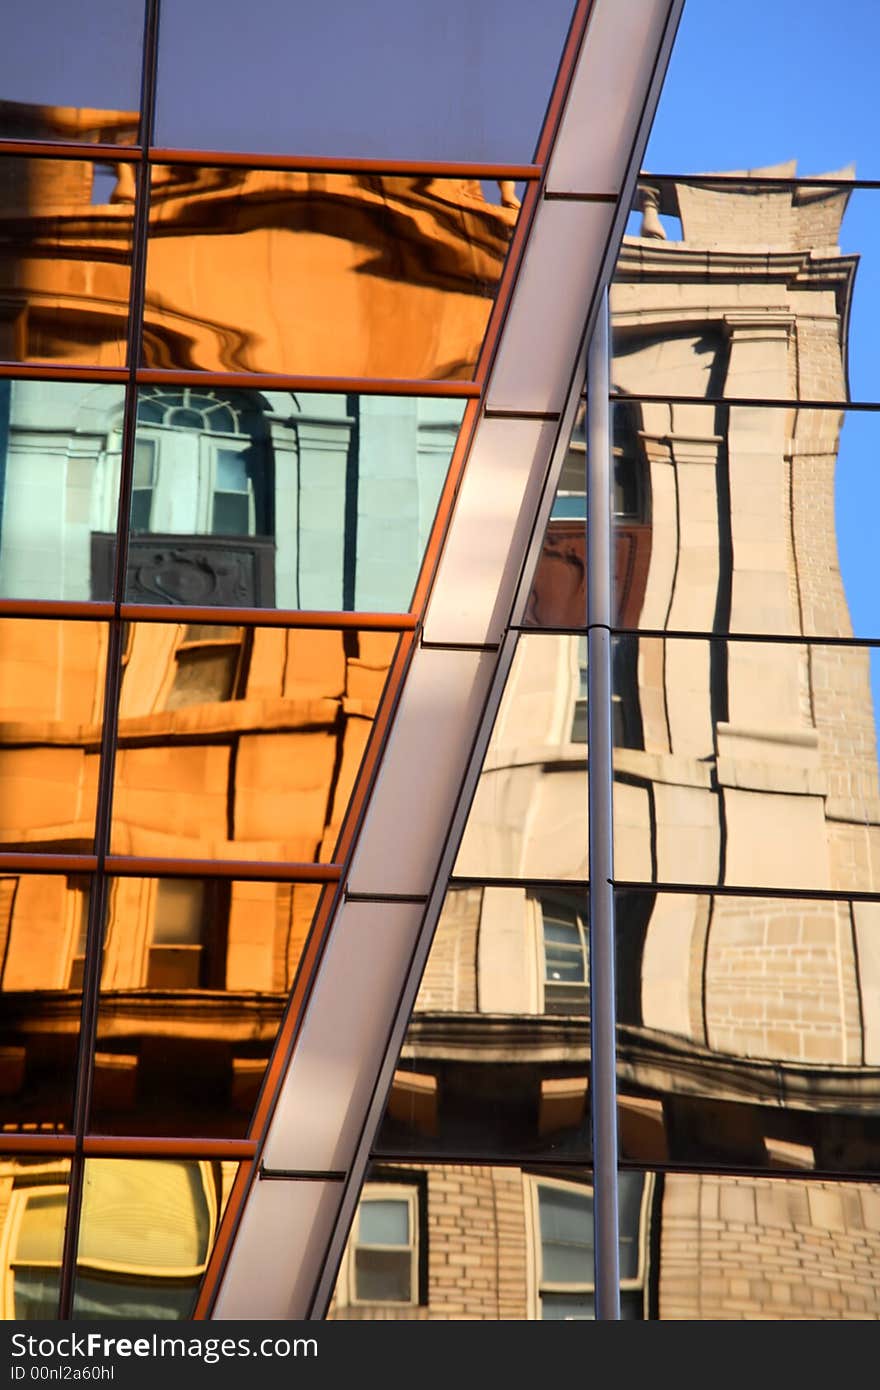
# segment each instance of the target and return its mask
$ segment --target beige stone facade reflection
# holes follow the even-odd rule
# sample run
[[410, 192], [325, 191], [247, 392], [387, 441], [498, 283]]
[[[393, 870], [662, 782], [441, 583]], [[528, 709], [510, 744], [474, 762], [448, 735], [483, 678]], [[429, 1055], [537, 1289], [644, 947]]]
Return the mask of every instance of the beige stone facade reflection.
[[[847, 325], [857, 259], [837, 246], [847, 189], [733, 184], [668, 186], [644, 192], [642, 234], [625, 238], [613, 295], [616, 483], [617, 623], [639, 631], [618, 639], [615, 655], [615, 875], [635, 886], [617, 892], [620, 1148], [626, 1164], [620, 1234], [640, 1251], [622, 1288], [624, 1316], [672, 1318], [878, 1318], [879, 1194], [869, 1179], [880, 1167], [880, 973], [875, 901], [880, 865], [880, 793], [868, 650], [820, 641], [853, 634], [837, 556], [833, 484], [844, 412], [773, 401], [846, 401]], [[589, 1116], [585, 916], [587, 767], [584, 638], [535, 632], [521, 637], [455, 867], [471, 883], [450, 889], [404, 1044], [371, 1174], [341, 1269], [333, 1317], [591, 1317], [591, 1190], [553, 1160], [583, 1154]], [[580, 626], [584, 594], [570, 501], [579, 443], [576, 435], [563, 474], [559, 523], [551, 521], [530, 621]], [[535, 1191], [566, 1183], [573, 1268], [551, 1289], [546, 1271], [565, 1272]], [[401, 1211], [408, 1184], [422, 1245], [420, 1282], [404, 1297], [389, 1271], [403, 1267]], [[529, 1161], [522, 1170], [457, 1164], [482, 1143], [484, 1152]], [[661, 1163], [765, 1171], [764, 1177], [649, 1171]], [[681, 240], [666, 239], [657, 210], [681, 217]], [[690, 403], [639, 400], [640, 394], [695, 397]], [[389, 1244], [380, 1258], [373, 1242], [384, 1220]], [[510, 1094], [519, 1098], [515, 1125], [503, 1107]], [[833, 1183], [831, 1173], [858, 1175], [860, 1182]]]

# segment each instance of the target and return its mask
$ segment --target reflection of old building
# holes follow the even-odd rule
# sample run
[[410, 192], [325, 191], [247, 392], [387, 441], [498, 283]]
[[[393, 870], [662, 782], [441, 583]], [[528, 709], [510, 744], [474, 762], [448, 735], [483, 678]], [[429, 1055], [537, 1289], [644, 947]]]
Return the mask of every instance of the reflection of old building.
[[[866, 1181], [839, 1187], [805, 1173], [870, 1175], [880, 1158], [874, 902], [859, 900], [873, 891], [880, 801], [867, 649], [808, 640], [850, 637], [852, 629], [835, 554], [834, 482], [842, 409], [781, 402], [846, 400], [846, 327], [855, 263], [835, 247], [847, 189], [729, 182], [648, 188], [641, 234], [624, 240], [613, 299], [616, 604], [614, 740], [618, 961], [618, 1057], [622, 1316], [878, 1316], [880, 1308], [869, 1262], [877, 1255], [877, 1194]], [[585, 624], [583, 422], [581, 414], [565, 462], [521, 638], [494, 730], [394, 1081], [332, 1307], [334, 1317], [591, 1317], [592, 1195], [588, 1177], [552, 1164], [589, 1156], [586, 889], [586, 813], [585, 638], [537, 631]], [[681, 218], [682, 240], [668, 242], [656, 217], [657, 203]], [[522, 1167], [463, 1167], [469, 1154], [518, 1160]], [[644, 1169], [719, 1167], [717, 1176]]]
[[[8, 17], [29, 56], [0, 93], [0, 1119], [0, 1251], [5, 1315], [561, 1319], [612, 1316], [616, 1212], [623, 1316], [876, 1316], [878, 986], [873, 865], [880, 798], [865, 651], [853, 641], [837, 567], [833, 507], [855, 263], [836, 243], [852, 179], [797, 182], [793, 167], [742, 175], [643, 179], [640, 227], [623, 244], [613, 302], [611, 481], [585, 493], [585, 464], [598, 462], [599, 333], [585, 389], [582, 354], [623, 229], [682, 0], [551, 0], [540, 8], [453, 0], [436, 22], [425, 5], [349, 6], [350, 34], [370, 29], [364, 53], [333, 36], [333, 68], [303, 58], [326, 49], [336, 12], [256, 4], [248, 22], [272, 42], [247, 45], [225, 0], [91, 0], [82, 15], [55, 7], [63, 74], [46, 65], [30, 8]], [[587, 863], [587, 822], [612, 829], [590, 691], [610, 624], [614, 696], [595, 701], [614, 728], [614, 867]], [[607, 878], [617, 894], [617, 1031], [601, 1029], [603, 913], [587, 905]], [[591, 1103], [616, 1063], [621, 1168], [613, 1202], [614, 1148], [592, 1142]], [[615, 606], [586, 631], [585, 599], [602, 591], [595, 519], [613, 513]], [[544, 89], [527, 94], [543, 52]]]
[[[465, 380], [472, 374], [516, 216], [518, 201], [506, 183], [491, 204], [477, 180], [207, 168], [153, 165], [150, 198], [150, 248], [146, 276], [142, 362], [151, 367], [358, 377]], [[135, 183], [132, 163], [5, 157], [1, 171], [5, 244], [0, 263], [7, 359], [123, 366], [125, 362]]]
[[[79, 1318], [126, 1317], [173, 1319], [189, 1316], [235, 1171], [235, 1164], [141, 1159], [127, 1160], [91, 1159], [87, 1165], [73, 1317]], [[3, 1268], [2, 1315], [3, 1319], [41, 1319], [55, 1316], [69, 1178], [69, 1161], [24, 1158], [0, 1164], [0, 1260]]]

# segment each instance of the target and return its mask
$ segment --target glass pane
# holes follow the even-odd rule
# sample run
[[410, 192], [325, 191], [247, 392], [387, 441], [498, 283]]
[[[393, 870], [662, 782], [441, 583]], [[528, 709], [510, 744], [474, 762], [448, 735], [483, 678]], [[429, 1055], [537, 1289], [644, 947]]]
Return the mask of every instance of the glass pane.
[[[338, 0], [328, 7], [291, 9], [283, 0], [260, 0], [249, 12], [249, 22], [271, 42], [243, 45], [240, 13], [236, 6], [211, 0], [192, 0], [184, 7], [167, 7], [160, 31], [157, 140], [161, 145], [343, 157], [513, 162], [531, 160], [573, 9], [572, 0], [546, 0], [540, 9], [507, 0], [484, 0], [477, 8], [463, 0], [450, 0], [441, 14], [406, 0], [383, 0], [366, 8], [354, 0]], [[235, 72], [235, 102], [216, 75]]]
[[619, 880], [768, 888], [873, 891], [877, 880], [878, 764], [872, 690], [872, 653], [866, 647], [789, 642], [620, 637], [615, 650], [615, 866]]
[[521, 635], [468, 819], [455, 868], [456, 875], [482, 879], [498, 877], [522, 879], [584, 879], [587, 874], [587, 758], [576, 715], [582, 697], [581, 648], [578, 635]]
[[199, 1285], [238, 1165], [232, 1162], [125, 1159], [87, 1159], [74, 1294], [73, 1318], [191, 1318]]
[[0, 159], [0, 188], [2, 192], [3, 253], [0, 257], [0, 290], [4, 304], [0, 316], [0, 357], [4, 360], [112, 367], [124, 366], [127, 352], [129, 286], [134, 199], [134, 179], [131, 165], [103, 166], [87, 160], [56, 160], [2, 155]]
[[68, 1159], [55, 1156], [0, 1156], [0, 1239], [4, 1253], [4, 1276], [0, 1301], [3, 1320], [53, 1320], [57, 1318], [60, 1273], [70, 1165]]
[[167, 166], [153, 166], [142, 361], [147, 366], [358, 377], [471, 379], [519, 209], [512, 201], [499, 202], [498, 185], [482, 185], [476, 180]]
[[107, 639], [107, 628], [104, 624], [46, 619], [0, 619], [0, 774], [5, 790], [0, 802], [0, 849], [90, 853], [93, 847], [99, 746], [101, 735]]
[[267, 882], [118, 878], [110, 883], [97, 1028], [97, 1053], [91, 1116], [92, 1129], [106, 1133], [241, 1137], [245, 1134], [319, 898], [320, 886]]
[[5, 874], [0, 879], [0, 1124], [6, 1131], [71, 1129], [79, 1031], [85, 926], [89, 903], [89, 878], [62, 874]]
[[[813, 0], [806, 5], [796, 0], [775, 0], [772, 6], [748, 0], [720, 14], [713, 0], [687, 0], [645, 158], [647, 168], [673, 171], [749, 169], [797, 154], [804, 173], [823, 173], [853, 160], [861, 177], [877, 178], [876, 113], [871, 94], [873, 56], [880, 41], [880, 15], [860, 0], [845, 0], [836, 8], [834, 27], [823, 24], [828, 12]], [[744, 71], [749, 72], [749, 99], [746, 105], [719, 100], [719, 93], [734, 90]]]
[[545, 895], [539, 885], [514, 888], [489, 885], [449, 889], [402, 1048], [376, 1146], [377, 1153], [398, 1154], [499, 1156], [553, 1154], [585, 1158], [589, 1143], [587, 987], [585, 981], [585, 956], [578, 942], [575, 960], [546, 966], [543, 912], [568, 906], [571, 915], [586, 908], [586, 891]]
[[409, 1302], [411, 1298], [411, 1257], [409, 1252], [401, 1252], [358, 1249], [355, 1254], [355, 1280], [358, 1300], [362, 1302]]
[[[540, 1170], [504, 1164], [407, 1162], [405, 1166], [391, 1163], [371, 1164], [361, 1200], [360, 1212], [390, 1183], [410, 1188], [416, 1225], [414, 1246], [419, 1253], [413, 1267], [412, 1306], [395, 1309], [391, 1304], [406, 1293], [403, 1280], [393, 1286], [390, 1271], [403, 1270], [403, 1252], [362, 1250], [352, 1238], [344, 1255], [328, 1316], [336, 1320], [411, 1318], [510, 1321], [592, 1317], [593, 1275], [589, 1222], [584, 1217], [592, 1197], [587, 1171], [571, 1167], [555, 1171], [552, 1164], [541, 1163]], [[564, 1287], [542, 1285], [542, 1227], [538, 1194], [551, 1189], [559, 1194], [559, 1249], [567, 1248], [572, 1254], [573, 1282]], [[625, 1296], [631, 1299], [643, 1296], [643, 1285], [633, 1280]], [[376, 1284], [364, 1283], [365, 1277], [376, 1277]]]
[[133, 473], [133, 485], [135, 489], [153, 489], [155, 478], [155, 463], [156, 441], [151, 439], [137, 438], [135, 442]]
[[408, 1202], [400, 1200], [371, 1200], [361, 1204], [359, 1220], [359, 1244], [364, 1245], [408, 1245], [410, 1240]]
[[[5, 874], [0, 879], [0, 1000], [0, 1124], [6, 1131], [68, 1129], [72, 1122], [72, 1108], [80, 1024], [81, 990], [90, 881], [87, 876]], [[32, 1248], [27, 1258], [38, 1259]]]
[[593, 1282], [593, 1212], [592, 1193], [568, 1190], [542, 1183], [538, 1190], [542, 1248], [542, 1280], [552, 1283]]
[[123, 672], [111, 837], [114, 852], [189, 858], [228, 858], [300, 862], [331, 861], [397, 643], [397, 634], [338, 630], [234, 629], [230, 639], [221, 627], [214, 642], [207, 627], [194, 643], [183, 624], [133, 623]]
[[[328, 610], [404, 611], [408, 608], [464, 413], [464, 402], [440, 398], [206, 389], [198, 394], [201, 412], [198, 430], [169, 425], [171, 395], [160, 388], [141, 389], [139, 419], [147, 406], [161, 415], [163, 429], [142, 426], [138, 442], [160, 448], [150, 512], [132, 510], [132, 532], [152, 531], [151, 536], [131, 535], [126, 595], [131, 600]], [[245, 447], [234, 450], [216, 444], [233, 431]], [[216, 459], [216, 480], [212, 483], [207, 458]]]
[[[216, 486], [218, 490], [235, 492], [247, 490], [247, 472], [244, 457], [240, 452], [219, 448], [216, 455], [217, 463]], [[201, 429], [201, 419], [195, 427]], [[179, 418], [175, 423], [180, 424]]]
[[880, 1282], [877, 1271], [879, 1187], [868, 1183], [838, 1183], [806, 1177], [788, 1179], [719, 1175], [695, 1172], [665, 1175], [651, 1222], [656, 1261], [656, 1304], [649, 1316], [665, 1320], [876, 1320], [880, 1314]]
[[2, 505], [0, 536], [0, 597], [15, 599], [106, 600], [112, 598], [113, 558], [118, 498], [124, 388], [111, 385], [2, 379], [0, 383], [0, 486]]
[[[584, 628], [587, 619], [586, 562], [586, 518], [587, 514], [586, 475], [585, 407], [581, 404], [562, 468], [550, 517], [548, 522], [523, 621], [526, 627], [551, 627]], [[586, 709], [583, 716], [585, 740]]]
[[[618, 261], [612, 294], [613, 386], [629, 394], [833, 402], [878, 400], [874, 325], [880, 308], [880, 252], [877, 229], [878, 191], [851, 187], [851, 171], [841, 170], [836, 184], [773, 181], [774, 170], [754, 170], [761, 183], [742, 176], [694, 180], [644, 177]], [[713, 461], [713, 440], [698, 430], [691, 450], [681, 427], [666, 441], [650, 427], [634, 448], [649, 457], [656, 475], [664, 459], [680, 466]], [[804, 454], [811, 419], [797, 420], [796, 451]]]
[[542, 1319], [547, 1320], [593, 1320], [595, 1316], [595, 1302], [593, 1294], [555, 1294], [543, 1293], [541, 1297]]
[[156, 915], [152, 938], [155, 944], [196, 945], [201, 942], [205, 908], [205, 882], [197, 879], [168, 879], [157, 881]]
[[880, 948], [880, 902], [689, 893], [644, 893], [620, 890], [616, 896], [618, 1013], [619, 1125], [621, 1156], [634, 1162], [717, 1163], [749, 1168], [875, 1172], [880, 1155], [880, 1109], [873, 1080], [880, 1061]]
[[618, 1174], [619, 1240], [620, 1278], [628, 1280], [638, 1277], [641, 1243], [639, 1238], [642, 1203], [645, 1184], [644, 1174], [625, 1171]]
[[29, 5], [11, 7], [4, 16], [4, 43], [0, 58], [0, 136], [18, 139], [52, 139], [132, 144], [137, 140], [143, 13], [142, 0], [90, 0], [88, 7], [74, 9], [63, 0], [39, 0]]
[[688, 631], [873, 638], [880, 634], [880, 611], [874, 579], [875, 531], [870, 519], [880, 502], [880, 474], [874, 464], [880, 444], [880, 413], [764, 406], [703, 405], [635, 400], [627, 403], [636, 421], [639, 446], [625, 465], [642, 503], [641, 520], [621, 516], [615, 520], [616, 620], [623, 626]]
[[215, 535], [230, 536], [238, 536], [247, 535], [249, 528], [250, 510], [247, 496], [229, 494], [215, 493], [213, 504], [213, 520], [212, 529]]

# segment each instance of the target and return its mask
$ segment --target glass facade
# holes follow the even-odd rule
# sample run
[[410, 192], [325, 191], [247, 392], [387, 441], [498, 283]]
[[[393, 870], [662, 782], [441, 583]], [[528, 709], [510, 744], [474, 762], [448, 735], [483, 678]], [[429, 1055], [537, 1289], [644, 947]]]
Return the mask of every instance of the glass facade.
[[817, 46], [771, 76], [777, 118], [729, 125], [727, 107], [693, 118], [706, 79], [728, 80], [756, 6], [744, 5], [729, 45], [706, 40], [707, 0], [430, 6], [338, 2], [313, 13], [256, 0], [245, 42], [239, 5], [92, 0], [76, 21], [54, 0], [10, 16], [0, 70], [0, 1143], [0, 1267], [4, 1318], [660, 1319], [880, 1317], [875, 1234], [880, 1225], [880, 818], [876, 566], [876, 222], [860, 82], [847, 82], [822, 133], [806, 100]]

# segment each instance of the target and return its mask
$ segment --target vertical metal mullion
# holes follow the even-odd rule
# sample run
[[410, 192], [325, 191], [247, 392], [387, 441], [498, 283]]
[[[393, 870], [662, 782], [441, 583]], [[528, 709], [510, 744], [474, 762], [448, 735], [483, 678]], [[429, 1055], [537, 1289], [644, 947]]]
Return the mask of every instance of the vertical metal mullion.
[[612, 558], [610, 401], [608, 293], [605, 289], [588, 351], [587, 372], [587, 442], [588, 714], [591, 1093], [594, 1198], [596, 1319], [620, 1319], [615, 963], [612, 807], [612, 674], [611, 670]]
[[118, 610], [124, 598], [134, 446], [137, 416], [136, 377], [145, 291], [145, 277], [149, 208], [149, 174], [148, 151], [154, 120], [159, 10], [159, 0], [145, 0], [140, 128], [141, 156], [136, 169], [136, 197], [133, 223], [127, 346], [128, 380], [124, 407], [113, 583], [115, 614], [109, 625], [95, 827], [97, 870], [92, 880], [87, 931], [74, 1102], [75, 1153], [72, 1158], [59, 1290], [59, 1318], [71, 1318], [84, 1178], [83, 1143], [91, 1101], [101, 969], [101, 952], [108, 895], [105, 862], [109, 847], [118, 704], [121, 680], [122, 628]]

